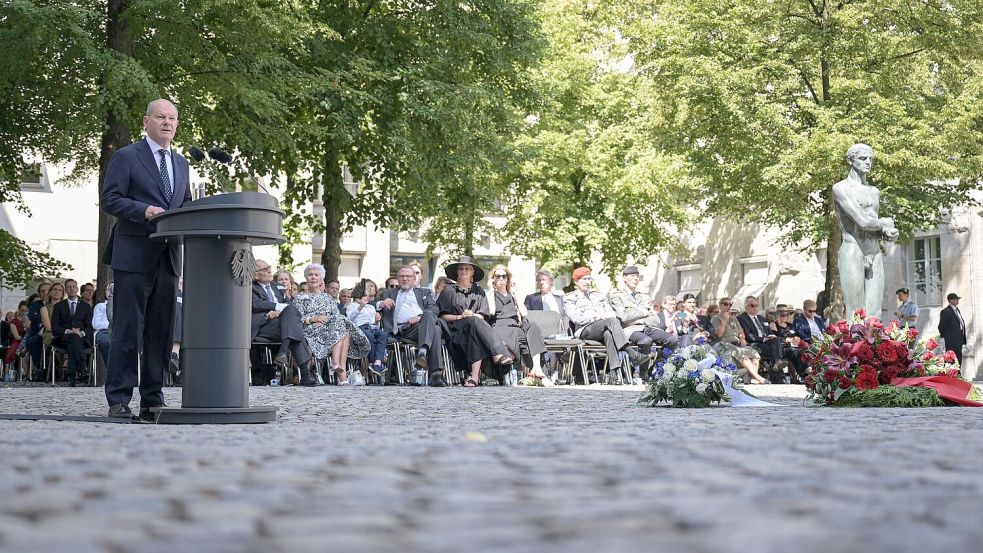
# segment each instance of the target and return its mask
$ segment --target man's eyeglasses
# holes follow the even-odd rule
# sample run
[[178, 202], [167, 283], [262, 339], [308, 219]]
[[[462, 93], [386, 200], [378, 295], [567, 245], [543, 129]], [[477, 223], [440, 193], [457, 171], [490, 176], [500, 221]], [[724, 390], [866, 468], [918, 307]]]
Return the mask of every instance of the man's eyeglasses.
[[271, 272], [271, 267], [264, 267], [262, 268], [257, 268], [257, 272]]
[[751, 303], [747, 304], [747, 307], [757, 307], [759, 306], [755, 303]]
[[816, 313], [817, 310], [815, 309], [810, 309], [805, 311], [808, 313]]

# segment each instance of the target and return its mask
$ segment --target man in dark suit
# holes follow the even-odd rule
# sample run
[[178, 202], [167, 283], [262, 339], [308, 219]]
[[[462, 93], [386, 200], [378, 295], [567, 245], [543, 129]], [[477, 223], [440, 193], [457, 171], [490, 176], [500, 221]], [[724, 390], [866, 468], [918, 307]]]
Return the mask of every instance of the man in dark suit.
[[111, 264], [115, 284], [113, 329], [105, 389], [111, 417], [129, 418], [133, 416], [129, 404], [137, 378], [138, 353], [143, 352], [140, 379], [140, 418], [153, 420], [150, 408], [164, 405], [162, 390], [164, 371], [170, 357], [178, 276], [182, 267], [181, 253], [178, 243], [153, 241], [149, 237], [157, 229], [152, 217], [167, 210], [181, 207], [185, 201], [190, 201], [189, 168], [185, 158], [169, 148], [178, 124], [178, 111], [170, 101], [159, 99], [150, 103], [143, 119], [146, 138], [117, 151], [111, 159], [106, 174], [100, 207], [107, 213], [117, 218], [104, 261]]
[[69, 386], [74, 387], [76, 383], [76, 378], [80, 370], [84, 368], [86, 358], [84, 352], [86, 348], [91, 347], [93, 332], [91, 321], [93, 313], [91, 307], [78, 296], [79, 288], [77, 282], [73, 279], [67, 279], [64, 284], [67, 298], [54, 305], [51, 321], [53, 345], [64, 348], [68, 351], [69, 365]]
[[769, 324], [764, 316], [760, 314], [759, 300], [753, 296], [747, 296], [745, 300], [745, 312], [739, 315], [737, 319], [744, 333], [748, 344], [758, 350], [764, 359], [776, 360], [781, 352], [777, 349], [780, 343], [775, 341], [776, 336], [771, 332]]
[[399, 288], [388, 288], [383, 291], [382, 299], [377, 302], [376, 307], [381, 313], [383, 328], [392, 335], [417, 344], [416, 365], [421, 368], [427, 368], [429, 373], [428, 381], [430, 386], [437, 387], [447, 386], [443, 373], [442, 336], [438, 308], [427, 289], [415, 288], [415, 276], [412, 266], [404, 265], [397, 274]]
[[312, 356], [304, 337], [300, 313], [294, 306], [287, 303], [282, 287], [273, 282], [273, 272], [271, 267], [265, 260], [256, 260], [256, 272], [252, 287], [251, 337], [254, 342], [258, 336], [272, 342], [281, 344], [275, 359], [278, 364], [287, 364], [289, 351], [292, 355], [299, 369], [302, 386], [317, 386], [317, 381], [307, 364]]
[[944, 341], [945, 348], [954, 352], [961, 367], [963, 361], [962, 352], [962, 348], [967, 342], [965, 321], [962, 317], [958, 307], [960, 298], [956, 293], [951, 293], [946, 296], [949, 305], [940, 312], [940, 321], [938, 326], [938, 330]]
[[793, 322], [793, 328], [796, 334], [803, 340], [807, 342], [811, 342], [814, 336], [824, 331], [826, 326], [823, 318], [817, 314], [817, 305], [815, 301], [811, 300], [805, 300], [803, 304], [803, 314], [797, 316]]
[[524, 300], [525, 307], [529, 310], [547, 310], [559, 313], [564, 330], [569, 327], [569, 320], [566, 314], [564, 304], [564, 296], [553, 291], [554, 276], [548, 269], [541, 269], [537, 274], [537, 292], [526, 296]]

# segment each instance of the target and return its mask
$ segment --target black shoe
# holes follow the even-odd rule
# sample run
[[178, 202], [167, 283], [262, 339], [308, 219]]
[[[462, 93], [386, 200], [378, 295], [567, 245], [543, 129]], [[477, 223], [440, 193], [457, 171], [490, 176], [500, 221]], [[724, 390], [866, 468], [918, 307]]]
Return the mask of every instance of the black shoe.
[[156, 423], [157, 421], [157, 414], [150, 411], [150, 408], [140, 408], [138, 417], [141, 422]]
[[442, 373], [433, 373], [428, 378], [430, 387], [447, 387], [448, 385]]
[[633, 366], [640, 366], [644, 364], [649, 360], [649, 356], [642, 353], [633, 347], [628, 347], [626, 350], [630, 364]]
[[68, 381], [68, 386], [71, 387], [76, 387], [76, 381], [75, 377], [70, 377]]
[[420, 368], [424, 369], [428, 368], [428, 346], [422, 346], [417, 350], [416, 355], [415, 365]]
[[307, 387], [314, 387], [319, 386], [316, 376], [312, 373], [308, 371], [300, 370], [300, 377], [301, 379], [299, 385]]
[[108, 413], [108, 417], [115, 418], [119, 418], [132, 419], [134, 415], [128, 406], [124, 404], [115, 404], [110, 407]]
[[177, 376], [180, 371], [180, 361], [179, 356], [177, 352], [172, 352], [170, 356], [168, 367], [169, 373], [171, 376], [173, 382], [177, 382]]

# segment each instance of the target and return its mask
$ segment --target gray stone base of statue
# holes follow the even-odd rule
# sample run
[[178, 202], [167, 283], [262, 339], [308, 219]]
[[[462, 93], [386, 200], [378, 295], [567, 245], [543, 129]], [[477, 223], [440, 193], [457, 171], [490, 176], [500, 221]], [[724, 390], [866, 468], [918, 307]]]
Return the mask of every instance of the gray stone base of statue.
[[878, 216], [880, 191], [867, 183], [867, 177], [873, 164], [873, 151], [868, 145], [856, 144], [848, 148], [846, 160], [851, 169], [846, 178], [832, 186], [838, 223], [842, 232], [842, 242], [838, 252], [838, 259], [845, 315], [849, 317], [856, 309], [863, 308], [869, 316], [880, 316], [884, 290], [883, 255], [881, 251], [881, 240], [893, 241], [897, 239], [898, 233], [892, 218]]

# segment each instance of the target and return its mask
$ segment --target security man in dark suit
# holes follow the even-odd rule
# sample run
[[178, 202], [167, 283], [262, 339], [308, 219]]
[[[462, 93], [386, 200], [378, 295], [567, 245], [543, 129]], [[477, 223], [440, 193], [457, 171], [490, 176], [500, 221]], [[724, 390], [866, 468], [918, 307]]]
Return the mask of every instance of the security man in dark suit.
[[143, 122], [146, 138], [116, 151], [108, 166], [101, 201], [102, 210], [118, 219], [103, 261], [112, 265], [115, 286], [114, 295], [114, 323], [105, 388], [110, 417], [128, 418], [133, 416], [129, 406], [137, 379], [138, 354], [143, 351], [140, 379], [140, 419], [153, 420], [150, 408], [164, 405], [162, 390], [164, 371], [170, 358], [178, 277], [182, 268], [181, 252], [178, 244], [150, 240], [150, 235], [157, 230], [152, 217], [169, 209], [178, 208], [191, 199], [188, 161], [170, 147], [178, 125], [178, 110], [170, 101], [159, 99], [149, 103]]
[[75, 279], [67, 279], [64, 284], [67, 298], [55, 304], [51, 320], [52, 332], [52, 345], [67, 349], [69, 364], [69, 386], [75, 387], [77, 374], [84, 368], [86, 359], [84, 350], [91, 347], [93, 334], [92, 323], [92, 308], [78, 296], [79, 287]]
[[388, 288], [383, 291], [382, 299], [377, 302], [376, 307], [381, 313], [383, 328], [392, 335], [417, 344], [416, 365], [421, 368], [428, 368], [428, 384], [433, 387], [448, 386], [443, 376], [442, 332], [438, 309], [429, 290], [415, 287], [415, 276], [412, 266], [404, 265], [397, 274], [399, 288]]
[[962, 349], [967, 342], [965, 321], [961, 315], [958, 306], [960, 298], [956, 293], [951, 293], [946, 296], [949, 305], [940, 312], [940, 321], [938, 327], [939, 332], [944, 341], [945, 348], [954, 352], [961, 367], [963, 362]]
[[742, 329], [749, 345], [759, 351], [763, 358], [774, 361], [780, 357], [780, 341], [776, 340], [777, 336], [771, 332], [770, 326], [765, 317], [760, 314], [759, 300], [753, 296], [746, 296], [745, 301], [745, 311], [736, 318]]
[[301, 316], [296, 307], [288, 303], [280, 286], [273, 282], [273, 274], [271, 266], [265, 260], [256, 260], [256, 272], [252, 287], [252, 296], [251, 337], [254, 341], [258, 336], [275, 343], [280, 342], [280, 347], [274, 360], [279, 364], [284, 365], [288, 362], [288, 352], [292, 354], [298, 367], [302, 386], [316, 386], [318, 382], [307, 365], [312, 355], [304, 337]]

